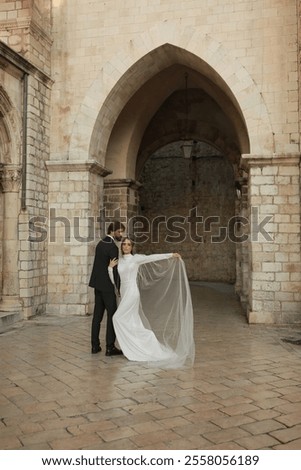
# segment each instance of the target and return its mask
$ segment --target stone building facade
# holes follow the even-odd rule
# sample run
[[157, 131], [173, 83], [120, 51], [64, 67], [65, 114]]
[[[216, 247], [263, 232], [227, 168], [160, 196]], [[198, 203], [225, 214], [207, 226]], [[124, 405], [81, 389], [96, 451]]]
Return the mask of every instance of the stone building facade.
[[184, 0], [137, 0], [2, 0], [0, 7], [0, 224], [1, 238], [0, 318], [6, 323], [44, 313], [63, 315], [92, 313], [93, 293], [88, 285], [95, 245], [110, 220], [119, 216], [136, 239], [138, 251], [182, 251], [190, 280], [234, 283], [250, 323], [301, 323], [300, 202], [300, 122], [299, 110], [300, 47], [299, 26], [300, 4], [295, 0]]

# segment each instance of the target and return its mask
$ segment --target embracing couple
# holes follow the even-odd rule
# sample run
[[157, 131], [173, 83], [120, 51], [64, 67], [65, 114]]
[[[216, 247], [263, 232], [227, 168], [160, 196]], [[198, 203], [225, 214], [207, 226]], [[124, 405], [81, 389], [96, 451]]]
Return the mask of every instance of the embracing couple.
[[[99, 338], [100, 326], [106, 310], [107, 314], [106, 341], [106, 356], [114, 356], [123, 355], [129, 360], [169, 368], [173, 367], [192, 366], [194, 358], [193, 322], [193, 313], [189, 286], [184, 263], [178, 253], [144, 255], [134, 254], [134, 243], [129, 237], [122, 237], [126, 227], [118, 221], [114, 221], [109, 225], [106, 237], [97, 244], [92, 272], [89, 284], [95, 290], [95, 302], [91, 332], [92, 354], [100, 353], [101, 349]], [[117, 242], [121, 242], [121, 252], [120, 257]], [[116, 336], [121, 350], [115, 346]], [[118, 308], [116, 294], [119, 301]]]

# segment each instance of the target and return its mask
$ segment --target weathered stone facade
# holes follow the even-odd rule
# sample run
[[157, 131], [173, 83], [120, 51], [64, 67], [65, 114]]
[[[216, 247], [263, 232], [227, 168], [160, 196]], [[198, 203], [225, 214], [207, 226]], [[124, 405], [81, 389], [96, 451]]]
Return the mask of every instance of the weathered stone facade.
[[[47, 270], [47, 242], [36, 243], [31, 240], [31, 220], [37, 217], [48, 217], [48, 175], [46, 165], [50, 152], [50, 90], [52, 82], [49, 75], [50, 67], [50, 51], [51, 41], [48, 35], [50, 28], [50, 11], [46, 14], [43, 4], [48, 2], [17, 1], [0, 3], [0, 110], [1, 158], [0, 163], [1, 209], [1, 253], [0, 320], [4, 325], [20, 318], [28, 318], [34, 315], [44, 313], [46, 308], [48, 291]], [[42, 7], [43, 17], [39, 14], [38, 7]]]
[[[131, 0], [103, 2], [96, 0], [8, 0], [0, 3], [0, 144], [1, 298], [0, 315], [6, 318], [8, 313], [27, 318], [40, 313], [84, 315], [91, 312], [93, 299], [87, 285], [96, 241], [110, 219], [119, 215], [139, 237], [136, 215], [148, 219], [192, 216], [181, 227], [198, 223], [194, 241], [187, 238], [175, 244], [151, 243], [139, 246], [140, 251], [161, 251], [171, 247], [183, 253], [190, 279], [234, 282], [251, 323], [301, 323], [300, 196], [300, 146], [299, 85], [300, 71], [299, 2], [295, 0], [236, 1], [232, 0], [152, 1], [135, 2]], [[193, 143], [198, 153], [187, 159], [177, 153], [184, 142]], [[222, 243], [211, 243], [220, 235], [216, 218], [233, 233]], [[199, 151], [206, 146], [212, 150], [212, 155]], [[168, 234], [161, 223], [163, 241]]]

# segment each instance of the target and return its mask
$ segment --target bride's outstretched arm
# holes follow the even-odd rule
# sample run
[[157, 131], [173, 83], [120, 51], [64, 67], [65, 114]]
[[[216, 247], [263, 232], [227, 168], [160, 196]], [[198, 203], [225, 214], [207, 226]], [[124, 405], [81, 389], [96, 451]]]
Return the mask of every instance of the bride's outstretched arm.
[[166, 254], [162, 254], [142, 255], [135, 255], [135, 259], [136, 263], [140, 265], [152, 262], [159, 261], [166, 259], [173, 258], [181, 258], [180, 254], [176, 253], [164, 253]]

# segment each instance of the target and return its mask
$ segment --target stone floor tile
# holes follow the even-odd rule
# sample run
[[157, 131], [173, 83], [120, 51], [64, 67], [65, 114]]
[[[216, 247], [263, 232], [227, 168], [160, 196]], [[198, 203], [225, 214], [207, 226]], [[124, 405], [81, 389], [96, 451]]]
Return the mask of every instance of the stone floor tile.
[[13, 436], [9, 436], [5, 437], [6, 436], [0, 436], [0, 449], [5, 450], [16, 450], [21, 449], [23, 448], [23, 444], [21, 442], [17, 437]]
[[205, 436], [206, 440], [206, 433], [212, 433], [219, 432], [220, 428], [216, 425], [215, 424], [208, 421], [204, 421], [197, 424], [193, 424], [181, 426], [178, 426], [172, 429], [176, 432], [176, 433], [184, 438], [188, 436]]
[[159, 421], [149, 421], [133, 425], [133, 426], [130, 427], [136, 432], [134, 433], [142, 434], [156, 432], [164, 432], [165, 428], [169, 429], [173, 426], [164, 426], [164, 423], [162, 423], [163, 419]]
[[278, 450], [301, 450], [301, 438], [294, 440], [284, 444], [280, 444], [274, 447], [273, 448], [273, 449]]
[[119, 427], [128, 426], [134, 427], [137, 424], [147, 423], [150, 422], [154, 422], [156, 421], [154, 417], [153, 417], [147, 413], [142, 412], [142, 413], [133, 414], [129, 415], [130, 414], [123, 415], [119, 417], [112, 417], [111, 420], [113, 423]]
[[264, 450], [273, 449], [274, 447], [275, 446], [279, 444], [279, 441], [271, 436], [266, 434], [261, 434], [263, 435], [259, 435], [253, 436], [240, 438], [235, 440], [237, 444], [246, 449], [253, 450]]
[[291, 427], [300, 423], [301, 423], [301, 411], [298, 412], [285, 415], [278, 415], [275, 419], [281, 423], [288, 427]]
[[127, 438], [131, 436], [134, 436], [138, 434], [133, 428], [127, 427], [126, 426], [121, 428], [116, 428], [104, 430], [99, 430], [97, 433], [102, 439], [105, 443], [106, 442], [117, 440], [123, 438]]
[[169, 449], [180, 450], [191, 450], [208, 449], [213, 444], [200, 436], [193, 436], [189, 437], [185, 438], [181, 438], [173, 440], [169, 443], [168, 442], [168, 447]]
[[242, 428], [247, 431], [251, 434], [253, 435], [262, 434], [271, 434], [271, 431], [273, 431], [285, 428], [285, 426], [277, 421], [272, 419], [268, 420], [257, 421], [252, 423], [246, 424], [241, 425]]
[[284, 406], [289, 403], [288, 401], [283, 398], [269, 398], [271, 399], [267, 399], [258, 401], [257, 400], [253, 403], [259, 408], [264, 409], [275, 409], [278, 407]]
[[239, 427], [235, 427], [233, 428], [228, 428], [212, 432], [206, 432], [203, 434], [206, 439], [210, 441], [214, 444], [220, 444], [231, 441], [235, 441], [240, 438], [247, 437], [250, 435], [248, 432], [243, 429]]
[[287, 428], [271, 432], [270, 431], [270, 435], [274, 437], [279, 441], [283, 443], [287, 443], [293, 440], [300, 439], [301, 437], [301, 424], [300, 424]]
[[211, 419], [212, 423], [216, 424], [218, 426], [223, 429], [236, 427], [244, 425], [245, 424], [252, 423], [255, 421], [249, 416], [241, 415], [237, 415], [229, 417], [229, 416], [222, 415], [222, 416], [214, 418]]
[[85, 449], [93, 445], [98, 449], [102, 449], [103, 441], [97, 434], [93, 433], [94, 434], [82, 434], [79, 436], [72, 437], [70, 435], [64, 439], [65, 438], [60, 438], [49, 440], [49, 444], [52, 450], [65, 450]]
[[278, 420], [278, 418], [280, 415], [280, 413], [272, 409], [262, 409], [264, 410], [260, 410], [249, 413], [248, 414], [249, 417], [257, 421], [258, 421], [269, 419], [273, 419], [274, 418]]
[[19, 436], [18, 436], [20, 440], [24, 446], [38, 444], [44, 442], [51, 442], [51, 440], [58, 439], [62, 440], [65, 438], [71, 437], [67, 430], [63, 429], [57, 429], [55, 430], [51, 430], [43, 431], [27, 434], [23, 434]]
[[[165, 430], [161, 433], [157, 432], [145, 433], [130, 437], [132, 441], [141, 449], [150, 448], [150, 449], [154, 448], [156, 449], [165, 448], [169, 448], [170, 443], [174, 440], [179, 440], [179, 434], [169, 430]], [[160, 447], [161, 444], [165, 447]]]
[[159, 410], [153, 410], [149, 412], [151, 416], [152, 416], [157, 419], [161, 419], [173, 417], [184, 416], [190, 412], [190, 410], [186, 407], [180, 406], [176, 407], [164, 408], [163, 407]]
[[186, 419], [185, 418], [180, 416], [176, 416], [176, 417], [161, 419], [158, 421], [156, 422], [160, 423], [161, 429], [162, 431], [162, 428], [173, 429], [183, 426], [191, 425], [191, 422]]
[[246, 404], [242, 403], [244, 404], [240, 404], [231, 406], [223, 407], [222, 410], [226, 415], [233, 416], [238, 415], [247, 414], [251, 412], [259, 410], [259, 407], [249, 403]]

